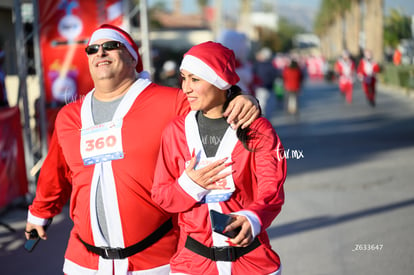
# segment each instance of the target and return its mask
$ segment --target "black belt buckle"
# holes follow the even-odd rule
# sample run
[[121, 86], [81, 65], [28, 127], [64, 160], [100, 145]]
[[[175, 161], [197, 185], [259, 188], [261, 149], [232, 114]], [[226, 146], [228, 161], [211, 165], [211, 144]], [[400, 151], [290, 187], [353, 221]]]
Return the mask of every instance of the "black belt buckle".
[[121, 248], [120, 248], [102, 247], [100, 248], [104, 250], [104, 254], [101, 256], [105, 259], [121, 259], [123, 258], [121, 254]]
[[213, 261], [229, 261], [233, 262], [237, 260], [236, 251], [235, 247], [230, 246], [228, 247], [213, 247], [211, 251], [211, 256]]

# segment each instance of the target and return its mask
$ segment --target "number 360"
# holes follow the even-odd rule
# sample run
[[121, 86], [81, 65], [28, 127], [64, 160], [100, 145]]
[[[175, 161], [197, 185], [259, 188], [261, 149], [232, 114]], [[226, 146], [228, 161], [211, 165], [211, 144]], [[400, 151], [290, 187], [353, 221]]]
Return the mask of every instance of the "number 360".
[[112, 135], [110, 136], [105, 137], [107, 138], [101, 137], [99, 138], [95, 140], [96, 139], [86, 140], [85, 142], [87, 146], [85, 150], [87, 151], [91, 151], [95, 149], [102, 149], [106, 147], [113, 147], [116, 143], [116, 137]]

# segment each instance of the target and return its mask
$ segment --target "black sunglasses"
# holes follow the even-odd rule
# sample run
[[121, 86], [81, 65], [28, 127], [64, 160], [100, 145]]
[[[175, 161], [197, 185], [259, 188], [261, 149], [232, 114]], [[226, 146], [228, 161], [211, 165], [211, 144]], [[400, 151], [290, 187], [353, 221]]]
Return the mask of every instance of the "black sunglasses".
[[103, 50], [108, 51], [114, 50], [120, 48], [122, 45], [122, 43], [117, 41], [108, 41], [101, 44], [93, 44], [86, 47], [85, 50], [88, 56], [89, 55], [96, 54], [99, 50], [100, 46], [102, 46]]

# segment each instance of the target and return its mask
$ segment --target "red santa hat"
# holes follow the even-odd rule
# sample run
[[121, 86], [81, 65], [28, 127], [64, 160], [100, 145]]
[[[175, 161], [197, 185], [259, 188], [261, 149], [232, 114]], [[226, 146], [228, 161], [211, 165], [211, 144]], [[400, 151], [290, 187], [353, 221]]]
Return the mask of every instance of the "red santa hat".
[[201, 78], [222, 90], [227, 90], [233, 85], [237, 84], [240, 79], [235, 70], [235, 56], [233, 51], [216, 42], [208, 41], [192, 47], [189, 51], [185, 53], [180, 68], [180, 70], [184, 69]]
[[125, 31], [119, 27], [112, 25], [108, 24], [104, 24], [97, 28], [93, 33], [87, 45], [92, 45], [95, 41], [102, 39], [108, 39], [120, 42], [124, 45], [133, 58], [137, 61], [136, 70], [139, 74], [143, 70], [143, 66], [141, 58], [139, 54], [137, 45], [129, 34]]

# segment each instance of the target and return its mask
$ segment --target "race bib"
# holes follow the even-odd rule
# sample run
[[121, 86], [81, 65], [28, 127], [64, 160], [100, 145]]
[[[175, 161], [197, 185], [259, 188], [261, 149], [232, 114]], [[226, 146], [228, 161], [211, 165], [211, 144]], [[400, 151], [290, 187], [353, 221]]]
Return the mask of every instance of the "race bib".
[[[215, 182], [216, 185], [221, 187], [225, 189], [210, 190], [208, 194], [204, 198], [200, 203], [211, 203], [223, 201], [227, 201], [235, 190], [235, 186], [232, 175], [230, 175], [225, 178], [219, 181]], [[200, 169], [220, 159], [216, 157], [212, 157], [203, 159], [198, 162], [194, 170]], [[232, 172], [232, 166], [228, 166], [220, 172], [223, 173]], [[232, 162], [229, 159], [228, 162]]]
[[121, 130], [122, 126], [122, 119], [117, 120], [104, 123], [87, 128], [81, 130], [81, 154], [84, 165], [92, 165], [98, 163], [124, 158]]

